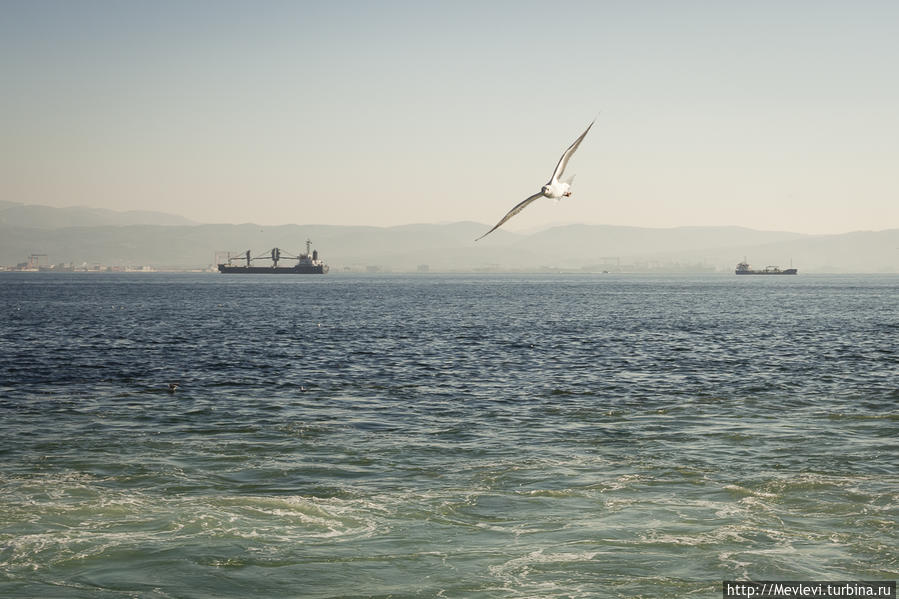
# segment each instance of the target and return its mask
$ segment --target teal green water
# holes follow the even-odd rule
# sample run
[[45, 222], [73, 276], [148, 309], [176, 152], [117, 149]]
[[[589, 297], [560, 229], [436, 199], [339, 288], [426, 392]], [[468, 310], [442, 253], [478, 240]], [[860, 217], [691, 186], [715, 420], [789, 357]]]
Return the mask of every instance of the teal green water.
[[4, 318], [0, 335], [0, 597], [476, 597], [720, 597], [722, 579], [866, 580], [899, 578], [896, 522], [899, 515], [899, 278], [893, 276], [745, 277], [719, 276], [419, 276], [233, 277], [206, 275], [5, 275], [0, 278]]

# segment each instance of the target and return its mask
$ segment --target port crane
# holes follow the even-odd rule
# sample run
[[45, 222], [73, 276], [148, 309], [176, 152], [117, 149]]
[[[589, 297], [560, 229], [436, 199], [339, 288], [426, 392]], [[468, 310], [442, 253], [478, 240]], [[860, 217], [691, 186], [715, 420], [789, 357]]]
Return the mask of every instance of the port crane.
[[34, 269], [38, 269], [40, 266], [41, 258], [47, 258], [47, 254], [30, 254], [28, 262], [28, 268]]

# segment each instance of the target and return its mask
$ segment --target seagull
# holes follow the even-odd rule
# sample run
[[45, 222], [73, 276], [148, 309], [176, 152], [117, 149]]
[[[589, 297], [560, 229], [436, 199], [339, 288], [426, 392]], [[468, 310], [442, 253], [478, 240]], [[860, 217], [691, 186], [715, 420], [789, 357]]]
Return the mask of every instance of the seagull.
[[541, 191], [529, 197], [518, 204], [513, 208], [489, 231], [474, 241], [477, 241], [488, 235], [525, 208], [535, 200], [541, 197], [545, 197], [557, 200], [571, 195], [571, 185], [573, 177], [564, 182], [560, 179], [570, 159], [595, 122], [595, 118], [587, 128], [571, 145], [562, 155], [555, 169], [549, 182], [542, 187]]

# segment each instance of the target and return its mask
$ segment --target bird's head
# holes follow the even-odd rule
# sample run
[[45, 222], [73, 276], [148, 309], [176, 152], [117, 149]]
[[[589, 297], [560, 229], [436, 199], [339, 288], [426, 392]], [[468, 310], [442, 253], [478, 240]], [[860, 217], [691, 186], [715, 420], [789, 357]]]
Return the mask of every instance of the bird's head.
[[541, 190], [542, 194], [547, 195], [549, 195], [550, 191], [550, 190], [549, 186], [545, 185], [544, 185]]

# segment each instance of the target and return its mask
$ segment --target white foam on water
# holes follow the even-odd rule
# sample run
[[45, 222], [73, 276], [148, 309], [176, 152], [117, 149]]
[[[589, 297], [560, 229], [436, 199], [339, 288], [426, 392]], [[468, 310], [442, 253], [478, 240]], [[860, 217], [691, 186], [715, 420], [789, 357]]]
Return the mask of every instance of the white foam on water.
[[776, 493], [747, 488], [747, 487], [735, 484], [728, 484], [722, 488], [740, 495], [743, 495], [759, 497], [773, 498], [778, 497]]
[[728, 544], [743, 544], [752, 542], [748, 535], [757, 531], [753, 527], [745, 525], [724, 525], [711, 530], [697, 531], [692, 531], [688, 534], [665, 533], [654, 531], [638, 535], [639, 540], [630, 543], [651, 546], [666, 545], [689, 546], [704, 546]]
[[602, 492], [610, 492], [628, 490], [639, 484], [647, 481], [651, 477], [641, 474], [625, 474], [619, 476], [614, 480], [601, 483], [603, 485]]
[[589, 494], [580, 489], [566, 488], [568, 489], [535, 489], [523, 491], [516, 490], [515, 493], [517, 494], [535, 497], [560, 498], [560, 499], [578, 497], [587, 497]]
[[[20, 501], [6, 518], [5, 534], [0, 535], [0, 568], [8, 570], [35, 570], [57, 566], [76, 560], [95, 559], [115, 549], [134, 549], [174, 544], [209, 543], [230, 539], [260, 543], [293, 545], [324, 540], [331, 542], [354, 541], [389, 532], [390, 527], [384, 518], [384, 509], [376, 503], [364, 500], [322, 499], [297, 496], [277, 497], [255, 496], [196, 496], [162, 497], [126, 490], [104, 491], [105, 495], [75, 502], [53, 500], [44, 496], [40, 501], [32, 499]], [[45, 529], [39, 533], [29, 532], [37, 528]]]
[[323, 499], [300, 496], [243, 496], [219, 497], [206, 498], [205, 506], [208, 511], [202, 515], [210, 521], [203, 526], [207, 534], [237, 538], [247, 538], [266, 539], [271, 542], [302, 543], [326, 539], [332, 541], [346, 541], [367, 538], [379, 531], [387, 530], [379, 518], [375, 517], [367, 506], [336, 498]]
[[547, 553], [541, 548], [521, 557], [511, 559], [502, 564], [489, 566], [488, 570], [495, 576], [504, 577], [513, 572], [517, 578], [526, 578], [534, 565], [543, 564], [555, 564], [592, 561], [599, 553], [598, 551], [591, 551], [575, 553], [571, 552]]

